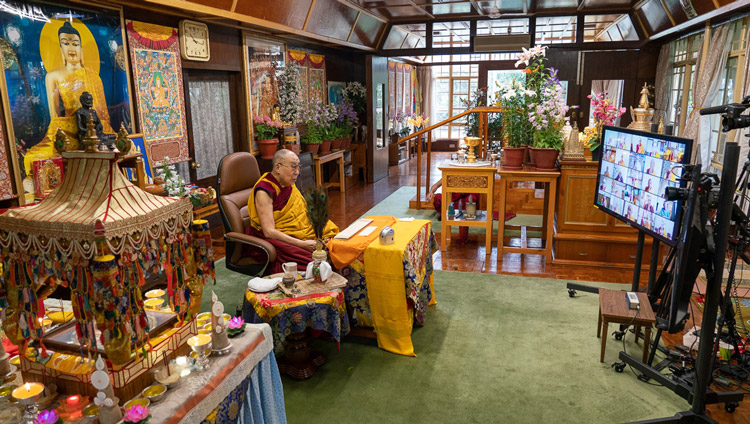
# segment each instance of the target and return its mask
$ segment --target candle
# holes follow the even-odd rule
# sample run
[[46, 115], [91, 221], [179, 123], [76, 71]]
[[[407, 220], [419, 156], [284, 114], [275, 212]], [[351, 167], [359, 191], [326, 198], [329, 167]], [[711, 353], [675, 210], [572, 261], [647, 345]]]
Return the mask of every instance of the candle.
[[44, 385], [36, 382], [26, 383], [13, 390], [12, 395], [14, 398], [19, 400], [28, 399], [38, 396], [42, 393], [44, 389]]
[[80, 402], [80, 396], [76, 395], [71, 395], [73, 396], [69, 396], [66, 400], [66, 404], [71, 407], [78, 407]]

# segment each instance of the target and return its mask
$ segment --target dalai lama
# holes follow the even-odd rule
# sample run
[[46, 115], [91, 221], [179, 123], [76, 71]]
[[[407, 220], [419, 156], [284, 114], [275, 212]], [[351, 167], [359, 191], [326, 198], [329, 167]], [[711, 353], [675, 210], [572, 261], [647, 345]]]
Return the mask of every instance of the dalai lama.
[[[277, 258], [271, 269], [272, 273], [282, 272], [282, 264], [286, 262], [296, 262], [303, 270], [312, 259], [311, 254], [315, 247], [315, 238], [313, 229], [307, 217], [307, 203], [295, 184], [300, 172], [300, 163], [296, 153], [282, 148], [274, 154], [271, 172], [263, 174], [254, 186], [248, 201], [248, 212], [251, 222], [247, 229], [249, 235], [265, 239], [276, 248]], [[323, 230], [323, 239], [333, 236], [339, 232], [338, 228], [330, 219]]]

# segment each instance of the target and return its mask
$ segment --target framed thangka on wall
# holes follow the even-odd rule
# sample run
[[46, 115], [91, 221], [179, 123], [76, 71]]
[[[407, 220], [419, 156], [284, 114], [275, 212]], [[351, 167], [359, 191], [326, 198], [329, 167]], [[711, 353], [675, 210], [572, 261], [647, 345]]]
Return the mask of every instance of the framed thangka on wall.
[[93, 107], [101, 121], [105, 134], [114, 134], [122, 123], [131, 131], [132, 108], [128, 86], [129, 76], [128, 58], [124, 48], [124, 28], [121, 8], [62, 7], [49, 4], [9, 0], [0, 11], [0, 40], [4, 69], [2, 78], [7, 90], [3, 94], [6, 123], [11, 145], [19, 146], [14, 174], [23, 179], [26, 196], [20, 196], [20, 203], [24, 204], [26, 198], [34, 195], [32, 162], [57, 156], [52, 145], [55, 133], [61, 128], [71, 138], [78, 139], [74, 113], [81, 106], [79, 98], [83, 92], [89, 92], [93, 98]]
[[[285, 46], [283, 42], [267, 39], [259, 38], [246, 33], [243, 38], [245, 90], [249, 113], [248, 122], [252, 122], [253, 118], [257, 116], [267, 116], [272, 117], [274, 107], [279, 101], [276, 74], [282, 70], [285, 65]], [[260, 150], [255, 139], [253, 125], [248, 125], [252, 153], [256, 153]]]
[[169, 157], [170, 163], [187, 161], [189, 156], [182, 71], [178, 32], [176, 28], [167, 27], [128, 20], [126, 24], [132, 64], [139, 125], [149, 150], [148, 157], [155, 162], [161, 162], [164, 157]]

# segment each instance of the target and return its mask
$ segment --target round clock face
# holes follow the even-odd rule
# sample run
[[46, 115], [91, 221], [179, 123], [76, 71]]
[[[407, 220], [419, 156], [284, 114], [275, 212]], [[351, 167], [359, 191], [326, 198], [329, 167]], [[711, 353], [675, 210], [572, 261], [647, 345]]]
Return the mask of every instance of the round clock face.
[[221, 318], [223, 314], [224, 310], [224, 306], [222, 302], [215, 302], [213, 305], [212, 310], [213, 314]]
[[91, 378], [91, 382], [94, 387], [99, 390], [104, 390], [109, 386], [110, 382], [108, 374], [104, 371], [99, 370], [92, 372]]

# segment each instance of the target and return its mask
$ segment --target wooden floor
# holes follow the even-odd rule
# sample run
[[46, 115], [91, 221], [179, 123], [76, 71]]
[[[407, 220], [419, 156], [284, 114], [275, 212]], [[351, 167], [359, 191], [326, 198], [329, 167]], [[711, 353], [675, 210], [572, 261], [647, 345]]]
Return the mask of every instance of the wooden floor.
[[[435, 269], [457, 271], [520, 275], [576, 281], [591, 281], [632, 284], [632, 270], [564, 265], [545, 264], [544, 256], [538, 255], [524, 255], [506, 252], [498, 263], [495, 246], [489, 258], [485, 254], [484, 241], [482, 237], [479, 241], [470, 239], [464, 244], [452, 243], [444, 255], [439, 250], [433, 257]], [[416, 158], [396, 166], [390, 166], [389, 176], [371, 184], [362, 183], [346, 191], [345, 201], [341, 201], [341, 194], [336, 188], [329, 191], [330, 202], [329, 213], [332, 220], [343, 229], [402, 186], [417, 186]], [[723, 404], [707, 406], [710, 416], [719, 423], [743, 423], [750, 424], [750, 400], [741, 403], [740, 407], [732, 414], [726, 413]], [[441, 177], [437, 165], [450, 154], [438, 154], [438, 160], [432, 160], [430, 183], [434, 183]], [[682, 343], [680, 334], [667, 337], [666, 344]], [[567, 291], [557, 293], [549, 293], [550, 296], [558, 296], [563, 302], [567, 297]], [[648, 269], [644, 267], [641, 277], [641, 286], [646, 284]], [[596, 338], [596, 321], [592, 316], [591, 327], [591, 336]], [[215, 245], [215, 253], [217, 259], [223, 256], [223, 249]], [[695, 319], [699, 323], [701, 318], [699, 312]], [[684, 410], [689, 410], [690, 406], [686, 401]], [[599, 358], [590, 358], [593, 362]], [[612, 394], [616, 396], [616, 387]]]

